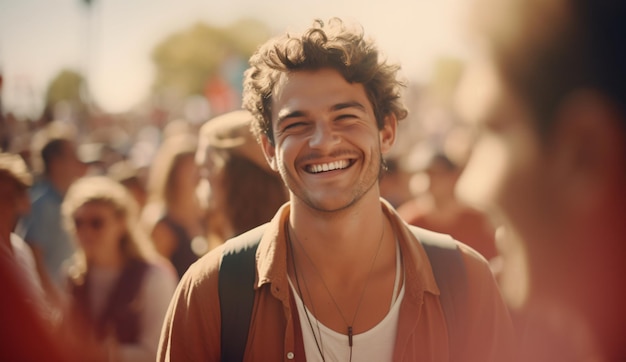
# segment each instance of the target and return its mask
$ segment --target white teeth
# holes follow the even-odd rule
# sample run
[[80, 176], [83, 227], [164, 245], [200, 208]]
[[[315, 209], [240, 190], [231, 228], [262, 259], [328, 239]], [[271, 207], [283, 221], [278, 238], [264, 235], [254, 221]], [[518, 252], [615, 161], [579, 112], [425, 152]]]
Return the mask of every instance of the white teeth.
[[342, 161], [337, 161], [329, 163], [313, 165], [309, 166], [309, 171], [313, 173], [316, 173], [330, 171], [340, 169], [344, 169], [348, 167], [349, 163], [349, 161], [345, 160], [340, 160]]

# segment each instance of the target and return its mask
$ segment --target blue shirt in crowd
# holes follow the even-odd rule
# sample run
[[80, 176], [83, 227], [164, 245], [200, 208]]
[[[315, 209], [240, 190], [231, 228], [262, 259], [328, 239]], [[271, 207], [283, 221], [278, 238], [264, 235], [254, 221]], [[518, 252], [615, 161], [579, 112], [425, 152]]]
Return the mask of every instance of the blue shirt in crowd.
[[63, 197], [48, 180], [42, 179], [35, 184], [30, 190], [31, 204], [31, 213], [21, 220], [20, 233], [28, 244], [38, 247], [42, 251], [44, 260], [45, 266], [52, 280], [60, 285], [65, 277], [62, 265], [75, 252], [75, 246], [62, 223], [61, 208]]

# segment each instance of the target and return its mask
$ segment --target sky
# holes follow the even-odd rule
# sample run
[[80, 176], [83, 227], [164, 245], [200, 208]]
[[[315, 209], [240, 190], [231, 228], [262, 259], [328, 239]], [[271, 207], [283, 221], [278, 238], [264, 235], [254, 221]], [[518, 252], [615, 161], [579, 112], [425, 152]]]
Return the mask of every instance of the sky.
[[241, 18], [255, 18], [265, 23], [276, 33], [287, 31], [299, 31], [310, 25], [315, 18], [327, 19], [336, 16], [361, 23], [367, 35], [375, 39], [379, 48], [390, 61], [401, 63], [403, 75], [412, 80], [425, 81], [430, 76], [435, 60], [441, 56], [452, 56], [464, 59], [470, 54], [465, 36], [466, 0], [314, 0], [93, 0], [89, 8], [83, 0], [0, 0], [0, 70], [3, 76], [2, 102], [5, 110], [21, 115], [32, 115], [40, 112], [48, 83], [62, 69], [78, 70], [88, 77], [91, 93], [99, 105], [109, 112], [124, 112], [146, 99], [154, 76], [150, 55], [155, 45], [172, 33], [183, 30], [200, 21], [216, 26], [225, 26]]

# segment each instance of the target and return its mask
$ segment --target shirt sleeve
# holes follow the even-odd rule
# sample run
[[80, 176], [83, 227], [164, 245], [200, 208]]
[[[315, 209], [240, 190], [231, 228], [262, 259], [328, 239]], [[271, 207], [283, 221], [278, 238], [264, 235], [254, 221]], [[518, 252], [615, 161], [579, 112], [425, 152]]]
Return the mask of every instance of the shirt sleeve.
[[216, 362], [220, 361], [220, 351], [221, 318], [217, 283], [222, 249], [218, 247], [204, 256], [191, 266], [182, 278], [175, 292], [167, 312], [161, 333], [158, 351], [157, 361], [201, 361]]

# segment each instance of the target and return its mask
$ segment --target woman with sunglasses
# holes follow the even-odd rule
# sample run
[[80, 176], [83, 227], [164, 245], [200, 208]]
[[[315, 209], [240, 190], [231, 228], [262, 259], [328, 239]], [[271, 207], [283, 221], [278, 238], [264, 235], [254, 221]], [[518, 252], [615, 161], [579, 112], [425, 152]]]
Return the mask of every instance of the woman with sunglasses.
[[151, 243], [141, 237], [138, 233], [135, 202], [122, 185], [107, 177], [95, 176], [80, 179], [71, 186], [62, 205], [62, 211], [69, 230], [78, 244], [78, 250], [68, 268], [68, 291], [70, 295], [70, 319], [86, 355], [92, 360], [125, 361], [154, 361], [162, 322], [177, 281], [174, 269], [151, 249]]

